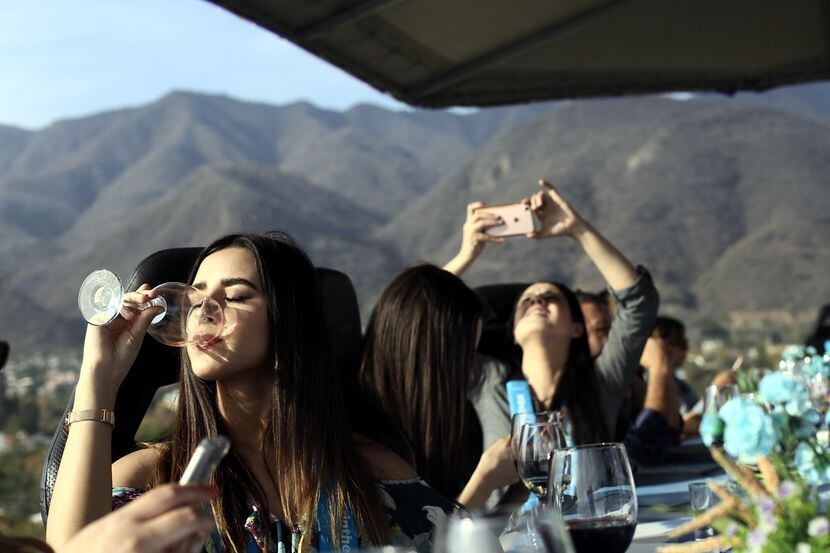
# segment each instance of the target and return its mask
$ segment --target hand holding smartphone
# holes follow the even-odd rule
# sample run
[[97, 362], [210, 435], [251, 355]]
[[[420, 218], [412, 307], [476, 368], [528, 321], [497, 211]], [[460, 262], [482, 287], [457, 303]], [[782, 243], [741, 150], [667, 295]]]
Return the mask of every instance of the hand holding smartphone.
[[529, 205], [522, 203], [513, 204], [479, 207], [475, 210], [502, 218], [503, 224], [487, 228], [484, 232], [491, 236], [503, 237], [525, 235], [534, 232], [535, 226], [532, 212]]
[[224, 436], [219, 435], [214, 437], [204, 438], [199, 444], [193, 454], [178, 483], [182, 485], [194, 484], [204, 486], [208, 484], [219, 463], [229, 451], [230, 447], [230, 441]]

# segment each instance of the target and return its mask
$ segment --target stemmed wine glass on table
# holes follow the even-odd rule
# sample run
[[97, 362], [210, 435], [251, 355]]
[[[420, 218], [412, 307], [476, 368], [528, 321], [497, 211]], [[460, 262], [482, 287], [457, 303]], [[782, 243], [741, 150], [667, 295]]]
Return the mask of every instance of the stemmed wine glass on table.
[[550, 460], [552, 454], [555, 450], [566, 447], [565, 436], [563, 427], [556, 416], [535, 419], [537, 422], [526, 422], [521, 427], [516, 446], [516, 463], [517, 471], [523, 483], [539, 499], [539, 504], [543, 505], [547, 503]]
[[631, 469], [625, 446], [617, 443], [604, 443], [565, 448], [555, 451], [552, 457], [550, 473], [551, 505], [560, 512], [565, 525], [569, 531], [576, 553], [590, 553], [596, 551], [607, 553], [624, 553], [632, 541], [637, 522], [637, 497]]
[[535, 551], [543, 551], [542, 536], [538, 533], [539, 521], [542, 516], [551, 514], [543, 511], [547, 505], [550, 462], [551, 455], [555, 450], [565, 447], [565, 435], [563, 427], [556, 416], [536, 418], [536, 422], [528, 422], [522, 425], [519, 433], [516, 463], [518, 473], [523, 483], [536, 497], [536, 503], [527, 513], [527, 535], [530, 548]]

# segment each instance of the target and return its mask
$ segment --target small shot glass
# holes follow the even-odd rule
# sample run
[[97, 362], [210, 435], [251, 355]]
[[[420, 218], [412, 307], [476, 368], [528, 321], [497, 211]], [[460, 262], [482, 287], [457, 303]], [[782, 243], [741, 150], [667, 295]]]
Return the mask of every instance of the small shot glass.
[[[706, 482], [692, 482], [688, 484], [690, 499], [690, 505], [696, 516], [700, 515], [712, 506], [712, 502], [713, 496], [711, 490]], [[694, 531], [694, 539], [697, 541], [709, 538], [714, 535], [714, 531], [711, 526], [707, 526]]]

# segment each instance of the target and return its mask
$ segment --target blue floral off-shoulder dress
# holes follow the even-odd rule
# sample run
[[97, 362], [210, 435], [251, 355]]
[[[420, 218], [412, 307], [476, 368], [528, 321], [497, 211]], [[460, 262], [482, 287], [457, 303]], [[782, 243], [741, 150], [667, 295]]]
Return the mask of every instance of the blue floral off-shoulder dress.
[[[392, 545], [410, 546], [420, 553], [431, 552], [431, 534], [434, 527], [455, 510], [455, 506], [420, 478], [416, 477], [408, 480], [380, 480], [375, 482], [387, 516], [387, 522]], [[325, 550], [320, 548], [320, 536], [316, 531], [308, 533], [299, 527], [289, 527], [272, 514], [265, 515], [252, 506], [252, 512], [244, 523], [247, 534], [247, 553], [315, 553]], [[140, 496], [145, 491], [133, 488], [117, 487], [112, 490], [113, 509], [117, 508]], [[208, 553], [219, 553], [223, 551], [218, 533], [215, 529], [205, 546]], [[358, 535], [359, 549], [370, 545]]]

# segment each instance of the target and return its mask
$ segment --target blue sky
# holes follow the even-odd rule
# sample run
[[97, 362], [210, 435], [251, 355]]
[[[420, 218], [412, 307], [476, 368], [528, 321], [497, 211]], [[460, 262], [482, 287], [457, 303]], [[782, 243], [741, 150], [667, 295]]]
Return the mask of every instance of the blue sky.
[[31, 129], [40, 128], [56, 120], [147, 103], [174, 89], [227, 94], [238, 98], [278, 104], [304, 99], [324, 107], [343, 109], [364, 101], [402, 110], [405, 106], [277, 36], [202, 0], [36, 0], [31, 2], [8, 0], [0, 2], [0, 123]]

